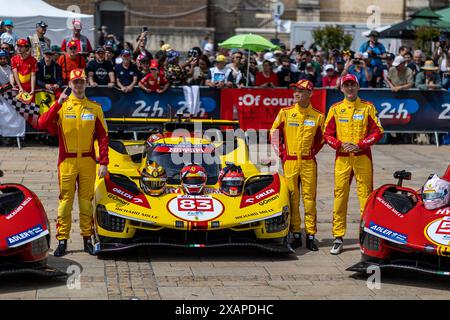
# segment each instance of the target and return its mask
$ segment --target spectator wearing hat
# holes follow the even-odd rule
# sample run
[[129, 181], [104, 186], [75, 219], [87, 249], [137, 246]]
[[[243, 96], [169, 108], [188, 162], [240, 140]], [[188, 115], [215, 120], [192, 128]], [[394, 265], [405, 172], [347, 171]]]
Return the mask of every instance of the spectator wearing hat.
[[264, 60], [263, 65], [262, 63], [263, 69], [261, 72], [257, 72], [256, 77], [255, 85], [259, 87], [278, 87], [279, 85], [278, 78], [276, 74], [273, 70], [273, 64], [274, 63], [269, 60]]
[[11, 65], [16, 85], [19, 87], [19, 92], [21, 93], [26, 92], [33, 96], [35, 90], [36, 80], [37, 66], [37, 62], [35, 58], [30, 55], [30, 45], [27, 39], [22, 38], [17, 41], [16, 45], [18, 54], [14, 56], [11, 60]]
[[1, 43], [0, 46], [0, 50], [2, 50], [8, 53], [9, 57], [12, 57], [13, 56], [15, 52], [14, 50], [14, 46], [12, 46], [6, 43]]
[[88, 74], [89, 84], [92, 87], [96, 87], [100, 85], [109, 86], [107, 87], [111, 88], [115, 86], [115, 78], [113, 65], [109, 61], [105, 61], [105, 50], [101, 47], [97, 47], [95, 55], [95, 60], [92, 61], [87, 65], [86, 70]]
[[435, 66], [433, 60], [427, 60], [422, 68], [423, 71], [417, 74], [415, 82], [415, 87], [421, 90], [441, 90], [441, 80], [438, 71], [439, 67]]
[[336, 74], [334, 66], [331, 64], [327, 64], [324, 69], [325, 69], [325, 75], [322, 79], [322, 87], [324, 87], [336, 89], [337, 87], [337, 82], [339, 78], [340, 77]]
[[106, 61], [112, 64], [111, 65], [115, 66], [116, 62], [115, 61], [115, 54], [113, 48], [109, 46], [105, 46], [105, 61]]
[[115, 65], [114, 69], [117, 83], [116, 83], [119, 88], [125, 93], [132, 92], [138, 81], [138, 70], [135, 64], [131, 63], [131, 52], [124, 49], [121, 53], [122, 63]]
[[75, 42], [77, 46], [77, 53], [87, 54], [89, 52], [93, 51], [91, 44], [88, 38], [85, 36], [81, 34], [82, 29], [82, 25], [80, 20], [73, 20], [72, 25], [73, 34], [63, 39], [61, 46], [61, 50], [65, 53], [67, 45], [71, 40]]
[[6, 31], [0, 36], [0, 39], [1, 43], [6, 43], [12, 46], [14, 46], [19, 39], [18, 35], [15, 33], [13, 31], [14, 26], [13, 21], [8, 19], [4, 21], [4, 27]]
[[63, 85], [62, 72], [61, 66], [54, 62], [53, 57], [53, 51], [49, 49], [45, 49], [43, 58], [38, 62], [37, 83], [38, 87], [53, 91], [58, 92]]
[[363, 53], [367, 52], [369, 57], [371, 60], [370, 66], [374, 77], [382, 77], [382, 61], [381, 59], [385, 57], [386, 51], [385, 47], [382, 43], [378, 42], [379, 36], [379, 32], [372, 30], [368, 36], [369, 40], [361, 45], [359, 49], [359, 53]]
[[78, 53], [78, 46], [76, 41], [71, 40], [67, 43], [66, 47], [66, 51], [58, 59], [57, 63], [61, 66], [63, 79], [64, 84], [68, 84], [71, 71], [75, 69], [86, 69], [86, 62], [83, 56]]
[[14, 83], [14, 79], [12, 74], [12, 70], [9, 61], [9, 55], [7, 51], [1, 50], [0, 51], [0, 86], [2, 86], [9, 83], [12, 85]]
[[144, 78], [139, 81], [139, 87], [143, 90], [148, 93], [155, 92], [159, 94], [165, 92], [169, 88], [170, 84], [165, 77], [163, 72], [158, 69], [158, 61], [154, 58], [150, 63], [150, 72]]
[[388, 84], [386, 78], [387, 80], [388, 73], [392, 65], [395, 58], [395, 55], [392, 53], [387, 53], [383, 59], [382, 73], [382, 77], [379, 79], [375, 79], [374, 81], [374, 77], [372, 78], [374, 85], [373, 87], [384, 88], [390, 88]]
[[47, 30], [48, 25], [43, 21], [39, 21], [36, 25], [36, 33], [29, 37], [29, 40], [31, 44], [31, 52], [32, 56], [36, 58], [38, 61], [44, 57], [44, 51], [49, 50], [51, 47], [51, 42], [49, 38], [45, 37], [45, 34]]
[[218, 55], [215, 60], [216, 63], [214, 67], [210, 68], [205, 82], [207, 86], [219, 88], [223, 88], [226, 86], [226, 82], [228, 77], [229, 69], [225, 68], [228, 61], [226, 57], [223, 55]]
[[176, 86], [181, 86], [185, 84], [186, 80], [186, 76], [184, 72], [184, 71], [179, 64], [179, 59], [180, 53], [174, 50], [170, 50], [166, 52], [167, 59], [167, 63], [165, 67], [165, 76], [167, 80], [168, 81], [169, 81], [171, 85]]
[[372, 72], [366, 64], [363, 54], [358, 52], [354, 54], [354, 59], [349, 60], [346, 64], [344, 70], [341, 75], [342, 77], [348, 74], [352, 74], [356, 77], [361, 88], [365, 88], [369, 87], [369, 84], [372, 78]]
[[387, 83], [393, 92], [397, 92], [400, 90], [405, 90], [414, 87], [413, 74], [412, 70], [406, 67], [404, 61], [404, 57], [400, 56], [395, 57], [394, 61], [391, 68], [390, 68], [386, 79]]

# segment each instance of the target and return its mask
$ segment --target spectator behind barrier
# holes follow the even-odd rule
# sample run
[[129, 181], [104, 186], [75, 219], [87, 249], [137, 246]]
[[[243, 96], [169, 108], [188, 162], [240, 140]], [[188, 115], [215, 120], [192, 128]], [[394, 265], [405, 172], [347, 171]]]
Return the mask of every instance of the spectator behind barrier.
[[218, 55], [216, 58], [215, 62], [216, 62], [215, 66], [209, 69], [208, 74], [206, 80], [206, 85], [212, 87], [220, 88], [224, 88], [226, 86], [226, 82], [228, 75], [229, 71], [226, 67], [227, 62], [227, 58], [223, 55]]
[[21, 93], [25, 92], [33, 95], [35, 91], [36, 79], [37, 66], [37, 62], [35, 58], [30, 55], [30, 45], [28, 40], [22, 38], [17, 41], [16, 45], [18, 54], [11, 58], [11, 65], [16, 85], [19, 87], [19, 92]]
[[39, 61], [38, 66], [37, 81], [37, 85], [41, 88], [58, 92], [63, 85], [62, 72], [61, 66], [54, 62], [53, 57], [53, 51], [47, 48], [44, 52], [44, 57]]
[[413, 87], [414, 84], [413, 79], [413, 74], [412, 70], [406, 67], [404, 62], [404, 58], [401, 56], [397, 56], [394, 60], [392, 66], [389, 70], [387, 78], [387, 82], [389, 86], [393, 92], [397, 92], [400, 90], [405, 90]]
[[[269, 60], [264, 60], [263, 64], [263, 68], [262, 72], [257, 72], [256, 77], [256, 81], [255, 85], [257, 86], [264, 87], [272, 87], [270, 88], [278, 87], [279, 84], [277, 75], [276, 74], [273, 70], [273, 63]], [[271, 60], [275, 61], [275, 58]]]
[[373, 76], [376, 78], [382, 76], [382, 60], [380, 59], [385, 58], [386, 50], [383, 44], [378, 41], [379, 36], [379, 32], [372, 30], [369, 35], [369, 40], [361, 45], [359, 49], [359, 53], [363, 53], [367, 52], [369, 57], [371, 58], [371, 62], [370, 66], [372, 71]]
[[180, 54], [179, 52], [172, 49], [167, 52], [166, 51], [167, 59], [167, 63], [165, 67], [165, 78], [169, 81], [171, 85], [176, 86], [180, 86], [184, 85], [186, 80], [186, 76], [183, 69], [180, 67], [179, 62], [179, 58]]
[[225, 66], [227, 67], [225, 68], [229, 69], [228, 76], [226, 82], [228, 87], [238, 87], [239, 82], [242, 77], [241, 71], [241, 67], [243, 62], [243, 55], [241, 51], [236, 51], [232, 53], [231, 59], [231, 63]]
[[71, 71], [75, 69], [86, 69], [86, 64], [85, 60], [77, 51], [77, 45], [75, 41], [69, 41], [67, 45], [67, 52], [63, 53], [58, 59], [57, 63], [61, 66], [63, 79], [64, 84], [68, 84]]
[[[138, 59], [138, 71], [139, 69], [138, 80], [139, 80], [143, 79], [146, 75], [150, 73], [150, 60], [146, 57], [145, 56], [141, 59]], [[160, 66], [160, 71], [164, 72], [164, 67], [162, 66]]]
[[[293, 64], [291, 64], [289, 57], [285, 56], [284, 55], [281, 59], [281, 65], [279, 66], [277, 70], [278, 82], [280, 87], [288, 87], [290, 84], [298, 82], [300, 74], [298, 71], [298, 69], [297, 65]], [[302, 58], [302, 63], [303, 61], [306, 58]], [[306, 69], [306, 64], [305, 67]]]
[[43, 21], [39, 21], [36, 25], [36, 33], [29, 37], [29, 40], [31, 44], [31, 52], [32, 56], [36, 58], [38, 61], [44, 57], [44, 51], [52, 49], [51, 48], [51, 42], [49, 38], [45, 37], [45, 34], [47, 30], [48, 25]]
[[3, 22], [4, 27], [6, 31], [0, 36], [0, 39], [1, 43], [6, 43], [10, 45], [10, 46], [14, 46], [19, 39], [18, 35], [15, 33], [13, 31], [14, 26], [13, 21], [8, 19]]
[[115, 74], [117, 85], [121, 90], [123, 93], [132, 92], [134, 87], [138, 81], [138, 71], [136, 65], [131, 62], [131, 52], [124, 49], [121, 53], [122, 63], [115, 65]]
[[134, 60], [137, 60], [140, 56], [142, 57], [146, 57], [150, 60], [149, 61], [153, 59], [153, 55], [147, 50], [146, 51], [147, 39], [150, 33], [147, 31], [143, 31], [138, 37], [136, 41], [137, 42], [135, 50], [133, 56]]
[[165, 77], [163, 72], [158, 69], [158, 63], [156, 59], [153, 59], [150, 64], [150, 71], [139, 83], [139, 87], [143, 90], [148, 93], [155, 92], [159, 94], [165, 92], [169, 88], [170, 84]]
[[417, 75], [417, 74], [421, 72], [421, 67], [423, 66], [424, 56], [423, 52], [420, 50], [415, 50], [413, 56], [413, 60], [406, 66], [409, 68], [413, 71], [414, 81]]
[[113, 65], [109, 61], [105, 61], [105, 51], [101, 46], [96, 49], [95, 59], [88, 64], [86, 68], [88, 75], [89, 80], [89, 84], [91, 87], [95, 87], [99, 85], [106, 85], [110, 88], [115, 87], [115, 79]]
[[82, 26], [82, 25], [80, 20], [73, 20], [72, 22], [72, 26], [73, 34], [63, 39], [61, 46], [61, 50], [66, 53], [66, 48], [69, 42], [74, 41], [77, 47], [76, 53], [86, 54], [89, 52], [93, 51], [91, 44], [88, 38], [85, 36], [81, 34]]
[[8, 83], [13, 84], [14, 82], [12, 71], [9, 61], [9, 57], [8, 52], [4, 51], [5, 50], [0, 50], [0, 86], [2, 86]]
[[360, 53], [355, 53], [354, 58], [348, 61], [345, 66], [344, 70], [341, 75], [342, 77], [348, 74], [352, 74], [356, 77], [361, 88], [365, 88], [369, 87], [369, 83], [372, 78], [372, 74], [364, 59], [364, 55]]
[[333, 65], [331, 64], [329, 64], [324, 67], [326, 74], [322, 79], [322, 87], [325, 87], [335, 89], [337, 88], [337, 82], [339, 78], [339, 77], [336, 73]]
[[441, 90], [441, 82], [440, 77], [438, 71], [438, 67], [435, 66], [433, 60], [427, 60], [422, 68], [423, 71], [416, 76], [415, 87], [421, 90]]

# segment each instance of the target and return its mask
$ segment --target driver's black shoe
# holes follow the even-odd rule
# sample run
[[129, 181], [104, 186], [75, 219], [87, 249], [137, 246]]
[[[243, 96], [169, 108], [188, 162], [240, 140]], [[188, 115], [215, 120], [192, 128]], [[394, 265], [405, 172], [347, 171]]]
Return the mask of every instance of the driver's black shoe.
[[94, 252], [94, 247], [92, 243], [91, 237], [85, 237], [83, 238], [84, 244], [84, 252], [86, 252], [90, 254], [91, 255], [95, 255]]
[[67, 254], [66, 250], [67, 248], [67, 240], [59, 240], [58, 243], [58, 245], [55, 251], [54, 252], [54, 256], [59, 257], [63, 256]]
[[317, 251], [319, 250], [315, 242], [315, 236], [313, 235], [307, 235], [306, 238], [306, 248], [310, 250], [311, 251]]
[[291, 248], [294, 249], [301, 247], [302, 247], [302, 242], [301, 233], [299, 232], [294, 232], [293, 235], [293, 239], [294, 239], [290, 244]]

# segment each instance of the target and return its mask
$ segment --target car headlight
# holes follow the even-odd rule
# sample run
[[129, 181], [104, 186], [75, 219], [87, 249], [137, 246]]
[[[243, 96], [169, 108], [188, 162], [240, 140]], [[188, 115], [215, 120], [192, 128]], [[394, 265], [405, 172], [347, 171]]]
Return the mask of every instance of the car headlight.
[[44, 236], [40, 238], [33, 241], [31, 242], [32, 246], [31, 251], [34, 256], [47, 252], [49, 248], [47, 238], [48, 237]]
[[265, 228], [267, 233], [274, 233], [279, 232], [283, 230], [288, 226], [289, 212], [289, 206], [284, 206], [282, 212], [282, 214], [276, 217], [265, 220]]
[[96, 216], [98, 225], [104, 229], [109, 231], [116, 232], [123, 232], [125, 225], [126, 219], [114, 216], [114, 215], [109, 214], [104, 205], [98, 205], [96, 209]]

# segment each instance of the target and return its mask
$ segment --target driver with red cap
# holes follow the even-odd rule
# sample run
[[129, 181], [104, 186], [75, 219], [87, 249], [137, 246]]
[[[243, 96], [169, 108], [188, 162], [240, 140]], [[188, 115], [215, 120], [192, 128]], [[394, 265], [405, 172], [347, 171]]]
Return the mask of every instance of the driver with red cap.
[[270, 132], [271, 142], [274, 148], [278, 153], [283, 163], [283, 169], [290, 196], [291, 219], [290, 224], [293, 240], [290, 244], [293, 249], [302, 246], [301, 234], [300, 199], [300, 194], [303, 200], [305, 215], [306, 247], [312, 251], [318, 251], [315, 241], [317, 212], [316, 208], [317, 166], [315, 155], [319, 152], [323, 145], [322, 130], [325, 116], [311, 105], [311, 98], [313, 94], [313, 85], [309, 80], [303, 79], [289, 86], [293, 89], [294, 105], [280, 110], [273, 124]]
[[372, 159], [370, 146], [379, 141], [383, 135], [383, 129], [377, 116], [377, 111], [373, 104], [358, 97], [359, 85], [357, 78], [350, 73], [341, 78], [341, 90], [345, 96], [343, 100], [331, 106], [325, 122], [324, 139], [336, 151], [334, 179], [335, 183], [334, 192], [333, 221], [333, 235], [335, 239], [330, 254], [340, 254], [343, 247], [343, 240], [346, 230], [346, 221], [348, 200], [351, 181], [354, 175], [357, 185], [357, 193], [360, 205], [360, 213], [362, 214], [366, 202], [373, 189], [373, 178]]

